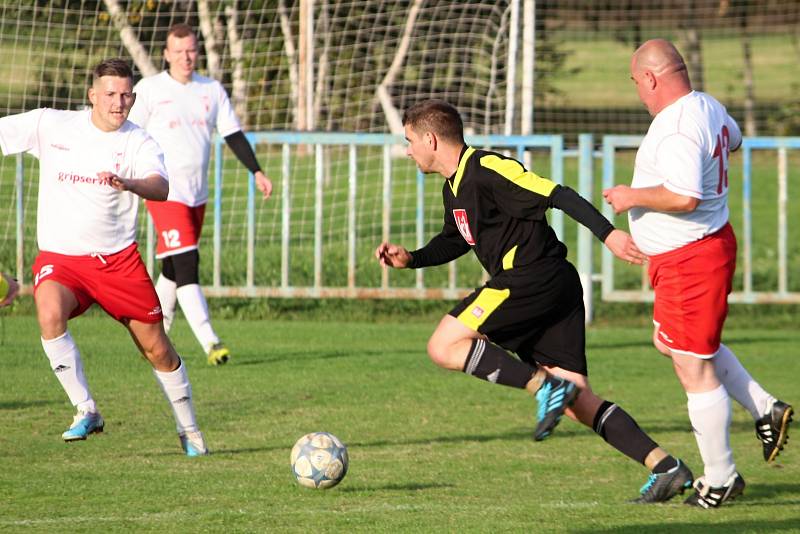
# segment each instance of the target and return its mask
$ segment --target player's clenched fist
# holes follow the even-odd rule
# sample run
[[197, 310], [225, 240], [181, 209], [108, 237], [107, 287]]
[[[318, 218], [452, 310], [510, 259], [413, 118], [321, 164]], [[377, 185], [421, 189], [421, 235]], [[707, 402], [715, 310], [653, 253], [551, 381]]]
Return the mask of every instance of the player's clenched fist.
[[385, 242], [380, 244], [376, 250], [375, 255], [381, 265], [385, 267], [401, 268], [405, 268], [411, 260], [411, 256], [407, 249], [401, 246]]

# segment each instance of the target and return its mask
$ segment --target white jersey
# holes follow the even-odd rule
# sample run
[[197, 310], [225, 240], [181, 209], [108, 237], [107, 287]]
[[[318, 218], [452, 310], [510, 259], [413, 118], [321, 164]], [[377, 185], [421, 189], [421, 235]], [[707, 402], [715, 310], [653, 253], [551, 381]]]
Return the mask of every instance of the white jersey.
[[96, 177], [99, 172], [107, 171], [128, 179], [140, 179], [155, 175], [166, 176], [161, 150], [154, 140], [142, 129], [127, 120], [118, 131], [105, 132], [95, 127], [91, 120], [91, 111], [62, 111], [50, 109], [38, 109], [24, 113], [0, 118], [0, 147], [5, 155], [27, 152], [39, 159], [40, 174], [37, 215], [37, 237], [39, 250], [69, 255], [110, 254], [120, 251], [134, 242], [139, 198], [131, 192], [114, 189], [108, 181]]
[[695, 198], [701, 201], [693, 212], [667, 213], [639, 207], [629, 210], [630, 230], [636, 244], [645, 254], [652, 255], [668, 252], [700, 239], [721, 229], [728, 222], [728, 153], [738, 148], [742, 139], [741, 132], [735, 120], [729, 116], [724, 106], [711, 96], [701, 92], [693, 91], [661, 110], [654, 118], [636, 156], [632, 188], [643, 188], [662, 185], [674, 193]]
[[215, 127], [222, 138], [241, 130], [226, 91], [218, 81], [193, 73], [190, 83], [182, 84], [173, 78], [165, 71], [157, 75], [142, 79], [135, 85], [136, 100], [129, 117], [131, 121], [146, 129], [164, 150], [166, 167], [170, 177], [170, 191], [168, 200], [194, 206], [205, 204], [208, 199], [208, 171], [212, 134]]

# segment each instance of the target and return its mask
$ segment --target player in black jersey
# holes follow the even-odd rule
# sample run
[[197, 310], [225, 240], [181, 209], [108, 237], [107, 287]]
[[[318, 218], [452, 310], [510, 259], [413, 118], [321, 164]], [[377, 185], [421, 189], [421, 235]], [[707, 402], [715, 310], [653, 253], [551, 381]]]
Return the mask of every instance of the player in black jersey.
[[526, 170], [520, 162], [493, 152], [468, 147], [463, 140], [463, 123], [456, 109], [444, 101], [430, 100], [418, 103], [406, 111], [403, 118], [408, 154], [423, 172], [444, 175], [443, 195], [445, 212], [443, 229], [422, 248], [411, 252], [401, 246], [385, 242], [376, 249], [376, 256], [383, 267], [419, 268], [447, 263], [473, 250], [491, 279], [455, 306], [441, 321], [427, 344], [428, 355], [439, 367], [461, 371], [494, 383], [525, 389], [534, 394], [539, 404], [535, 440], [545, 439], [552, 431], [563, 413], [590, 427], [620, 452], [648, 467], [652, 472], [636, 501], [645, 503], [665, 501], [691, 487], [693, 476], [687, 466], [661, 449], [622, 408], [593, 394], [588, 381], [585, 351], [585, 329], [581, 282], [574, 267], [566, 259], [567, 247], [558, 240], [545, 217], [546, 209], [559, 208], [592, 231], [618, 258], [640, 265], [645, 259], [628, 234], [615, 228], [590, 203], [571, 190]]

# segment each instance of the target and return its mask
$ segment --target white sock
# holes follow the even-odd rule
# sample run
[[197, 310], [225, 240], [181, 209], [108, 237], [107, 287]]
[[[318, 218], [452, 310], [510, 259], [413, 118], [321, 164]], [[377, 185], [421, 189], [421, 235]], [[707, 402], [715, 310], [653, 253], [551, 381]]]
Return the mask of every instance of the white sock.
[[153, 370], [154, 374], [171, 406], [174, 416], [178, 433], [195, 432], [198, 430], [195, 413], [193, 405], [191, 386], [185, 366], [181, 360], [180, 366], [176, 370], [169, 372], [164, 372]]
[[163, 323], [165, 331], [169, 332], [174, 316], [176, 304], [176, 283], [160, 274], [156, 283], [155, 287], [161, 306], [163, 317]]
[[186, 318], [192, 330], [203, 349], [207, 352], [211, 345], [219, 342], [219, 338], [216, 335], [211, 325], [207, 304], [199, 284], [189, 284], [177, 288], [177, 299]]
[[719, 487], [725, 484], [736, 470], [729, 441], [729, 427], [731, 416], [731, 407], [730, 398], [724, 386], [720, 385], [717, 389], [701, 393], [687, 393], [688, 401], [687, 405], [690, 419], [701, 456], [705, 466], [704, 472], [707, 484], [713, 487]]
[[63, 335], [49, 340], [41, 339], [42, 346], [50, 362], [51, 367], [64, 390], [67, 394], [73, 406], [77, 407], [81, 412], [97, 412], [96, 406], [89, 390], [87, 381], [85, 377], [79, 351], [68, 330]]
[[776, 399], [763, 389], [759, 383], [754, 380], [731, 350], [722, 343], [718, 352], [713, 360], [717, 377], [724, 386], [730, 395], [734, 399], [750, 412], [753, 418], [757, 420], [768, 413]]

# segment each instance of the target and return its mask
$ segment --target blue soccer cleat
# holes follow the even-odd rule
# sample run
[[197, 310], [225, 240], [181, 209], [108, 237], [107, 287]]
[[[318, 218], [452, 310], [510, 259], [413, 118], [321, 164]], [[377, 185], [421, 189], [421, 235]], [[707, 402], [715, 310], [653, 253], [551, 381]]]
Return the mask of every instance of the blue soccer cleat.
[[194, 457], [208, 455], [209, 453], [202, 434], [199, 430], [195, 432], [187, 432], [179, 435], [182, 448], [188, 457]]
[[558, 424], [566, 408], [574, 402], [578, 395], [578, 390], [574, 383], [559, 377], [548, 375], [535, 396], [538, 403], [537, 420], [537, 426], [534, 433], [534, 438], [537, 442], [549, 436]]
[[67, 442], [81, 440], [85, 440], [89, 434], [103, 432], [104, 426], [104, 421], [101, 415], [96, 412], [83, 412], [79, 411], [74, 417], [73, 422], [69, 429], [62, 434], [62, 438]]

